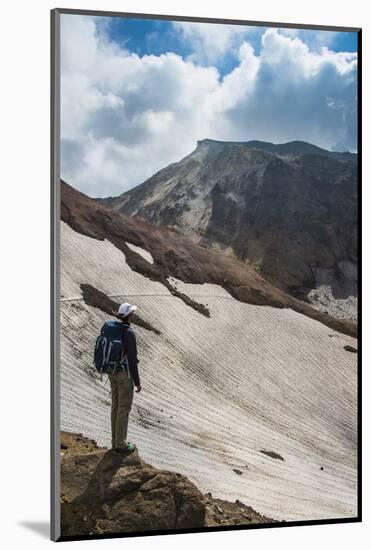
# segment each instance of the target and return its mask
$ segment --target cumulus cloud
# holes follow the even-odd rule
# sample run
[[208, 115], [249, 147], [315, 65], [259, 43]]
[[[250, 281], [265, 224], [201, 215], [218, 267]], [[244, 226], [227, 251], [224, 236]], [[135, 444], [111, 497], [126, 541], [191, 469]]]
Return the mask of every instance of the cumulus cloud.
[[[356, 79], [357, 57], [356, 53], [335, 53], [324, 47], [318, 52], [313, 52], [298, 38], [289, 38], [272, 29], [268, 29], [262, 37], [262, 47], [259, 57], [259, 65], [253, 84], [253, 91], [248, 98], [240, 97], [225, 114], [229, 129], [228, 134], [236, 139], [257, 139], [278, 142], [284, 142], [296, 139], [307, 141], [328, 149], [337, 150], [354, 150], [356, 146]], [[230, 74], [230, 80], [237, 80], [237, 69]], [[233, 82], [229, 84], [232, 90], [238, 84]]]
[[243, 40], [249, 36], [257, 34], [261, 32], [260, 28], [237, 25], [223, 25], [212, 23], [206, 23], [177, 21], [173, 23], [174, 29], [178, 31], [185, 42], [186, 42], [192, 47], [192, 53], [187, 56], [187, 59], [203, 64], [216, 63], [221, 60], [228, 54], [238, 55], [238, 50]]
[[[323, 46], [319, 51], [310, 49], [298, 36], [290, 36], [275, 29], [268, 29], [263, 33], [260, 53], [256, 54], [245, 37], [237, 49], [237, 66], [222, 78], [215, 67], [197, 63], [197, 58], [185, 59], [169, 51], [158, 56], [150, 55], [138, 56], [110, 41], [105, 33], [101, 33], [95, 18], [72, 15], [62, 15], [61, 80], [61, 119], [62, 177], [74, 186], [91, 196], [116, 195], [142, 182], [158, 170], [190, 153], [198, 140], [206, 137], [224, 140], [240, 140], [259, 139], [278, 143], [298, 139], [305, 140], [326, 148], [342, 150], [354, 150], [356, 146], [356, 78], [357, 58], [355, 53], [336, 53]], [[229, 48], [228, 29], [216, 50], [219, 56]], [[220, 37], [210, 34], [207, 40], [216, 42]]]
[[[62, 15], [62, 21], [61, 82], [62, 176], [73, 185], [92, 196], [117, 194], [142, 181], [169, 163], [180, 159], [192, 149], [199, 135], [209, 135], [209, 122], [212, 118], [207, 105], [209, 96], [218, 86], [218, 72], [213, 68], [199, 67], [170, 52], [159, 56], [147, 55], [142, 57], [117, 48], [100, 35], [93, 20], [71, 15]], [[73, 51], [79, 49], [74, 60]], [[80, 167], [76, 161], [80, 157]]]
[[282, 35], [288, 36], [292, 38], [298, 37], [309, 46], [312, 51], [320, 51], [322, 47], [329, 47], [336, 43], [337, 39], [341, 36], [342, 32], [323, 30], [312, 30], [308, 29], [288, 28], [280, 28], [279, 30]]

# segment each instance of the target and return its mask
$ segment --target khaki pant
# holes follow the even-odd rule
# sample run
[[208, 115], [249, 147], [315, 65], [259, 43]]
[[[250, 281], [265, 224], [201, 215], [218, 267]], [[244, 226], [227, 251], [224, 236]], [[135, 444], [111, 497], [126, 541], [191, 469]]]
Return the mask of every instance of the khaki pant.
[[113, 374], [108, 374], [110, 382], [112, 395], [111, 416], [112, 447], [125, 447], [126, 443], [128, 424], [129, 413], [131, 409], [133, 398], [134, 386], [132, 380], [128, 378], [128, 373], [124, 370]]

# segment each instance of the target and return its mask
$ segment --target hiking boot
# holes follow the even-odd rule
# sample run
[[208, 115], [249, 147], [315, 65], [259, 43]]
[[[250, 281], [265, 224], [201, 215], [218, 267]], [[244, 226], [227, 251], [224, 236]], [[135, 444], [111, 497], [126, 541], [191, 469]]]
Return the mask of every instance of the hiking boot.
[[113, 450], [113, 454], [118, 455], [128, 455], [135, 451], [136, 447], [135, 444], [128, 442], [127, 443], [125, 447], [115, 447]]

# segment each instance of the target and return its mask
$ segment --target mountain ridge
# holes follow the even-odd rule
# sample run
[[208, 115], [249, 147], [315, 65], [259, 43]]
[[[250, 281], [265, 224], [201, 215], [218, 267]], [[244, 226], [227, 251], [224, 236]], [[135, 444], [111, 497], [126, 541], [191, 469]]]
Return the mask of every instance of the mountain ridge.
[[[357, 153], [346, 151], [332, 151], [321, 148], [311, 143], [300, 140], [295, 140], [288, 142], [277, 144], [260, 140], [236, 141], [231, 141], [217, 140], [209, 138], [205, 138], [196, 141], [196, 145], [195, 149], [185, 156], [182, 160], [186, 159], [196, 152], [198, 148], [208, 145], [221, 147], [226, 146], [247, 146], [251, 148], [261, 149], [267, 152], [282, 152], [282, 154], [316, 154], [325, 156], [334, 157], [345, 160], [356, 160], [358, 156]], [[159, 174], [178, 163], [180, 161], [175, 161], [157, 171], [149, 178], [143, 182], [129, 189], [127, 192], [140, 186], [153, 177]], [[111, 195], [103, 198], [98, 197], [94, 198], [102, 203], [116, 198], [121, 195], [115, 196]], [[290, 150], [291, 146], [294, 149]]]
[[246, 146], [280, 154], [314, 154], [332, 157], [347, 160], [355, 160], [358, 154], [348, 151], [331, 151], [302, 140], [293, 140], [289, 142], [279, 143], [268, 142], [260, 140], [236, 141], [230, 141], [216, 140], [209, 138], [203, 138], [205, 139], [198, 140], [196, 148], [205, 145], [234, 146]]
[[302, 299], [314, 302], [327, 311], [354, 319], [356, 315], [354, 303], [357, 295], [357, 154], [330, 152], [304, 142], [297, 141], [277, 145], [266, 142], [222, 142], [206, 139], [199, 141], [195, 150], [180, 161], [164, 168], [138, 186], [114, 198], [103, 199], [99, 202], [131, 216], [139, 217], [152, 224], [175, 228], [202, 246], [218, 249], [251, 265], [265, 278], [282, 290]]

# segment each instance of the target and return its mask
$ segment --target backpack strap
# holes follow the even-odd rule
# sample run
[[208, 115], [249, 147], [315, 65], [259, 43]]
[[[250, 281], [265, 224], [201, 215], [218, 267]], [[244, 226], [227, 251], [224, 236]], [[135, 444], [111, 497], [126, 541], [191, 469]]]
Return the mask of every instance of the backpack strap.
[[127, 369], [128, 377], [130, 380], [130, 368], [127, 355], [128, 353], [128, 346], [127, 335], [128, 329], [131, 327], [124, 325], [124, 339], [123, 354], [123, 358], [126, 357]]
[[126, 337], [129, 327], [124, 325], [124, 344], [123, 348], [124, 352], [124, 356], [127, 355], [128, 348], [127, 337]]

